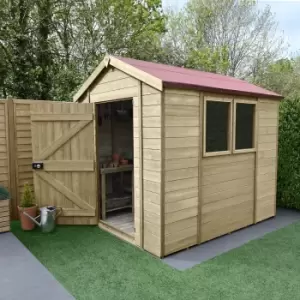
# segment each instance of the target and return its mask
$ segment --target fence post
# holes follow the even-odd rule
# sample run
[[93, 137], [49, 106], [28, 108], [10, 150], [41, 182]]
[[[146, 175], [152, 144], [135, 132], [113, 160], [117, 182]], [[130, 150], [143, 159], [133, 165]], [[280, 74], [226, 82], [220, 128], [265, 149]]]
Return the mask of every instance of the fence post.
[[9, 181], [9, 189], [11, 197], [11, 203], [10, 207], [11, 215], [11, 219], [18, 219], [17, 203], [18, 199], [18, 193], [16, 175], [17, 156], [16, 155], [17, 148], [16, 147], [16, 134], [15, 117], [14, 102], [12, 98], [8, 98], [6, 105], [6, 124], [7, 138], [8, 150], [7, 148], [8, 154], [8, 159]]

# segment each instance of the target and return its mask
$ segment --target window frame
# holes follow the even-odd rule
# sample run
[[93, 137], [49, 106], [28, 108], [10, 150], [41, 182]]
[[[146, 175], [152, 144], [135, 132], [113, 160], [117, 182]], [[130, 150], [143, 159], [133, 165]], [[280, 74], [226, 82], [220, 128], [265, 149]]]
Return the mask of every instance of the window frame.
[[[232, 137], [233, 135], [232, 142], [232, 152], [233, 154], [246, 153], [256, 152], [257, 148], [257, 137], [258, 121], [257, 102], [256, 100], [240, 99], [233, 99], [233, 116]], [[253, 143], [254, 147], [245, 149], [235, 149], [236, 145], [236, 112], [237, 104], [249, 104], [254, 105], [254, 118], [253, 127], [254, 125], [253, 132]]]
[[[232, 149], [233, 141], [232, 143], [233, 131], [233, 115], [232, 111], [233, 105], [233, 98], [225, 97], [213, 97], [206, 96], [204, 97], [203, 114], [203, 141], [202, 139], [203, 147], [203, 157], [219, 156], [232, 154]], [[207, 114], [207, 102], [224, 102], [229, 103], [229, 110], [228, 127], [227, 140], [228, 146], [228, 150], [224, 151], [207, 152], [206, 149], [206, 134], [207, 128], [206, 124]]]

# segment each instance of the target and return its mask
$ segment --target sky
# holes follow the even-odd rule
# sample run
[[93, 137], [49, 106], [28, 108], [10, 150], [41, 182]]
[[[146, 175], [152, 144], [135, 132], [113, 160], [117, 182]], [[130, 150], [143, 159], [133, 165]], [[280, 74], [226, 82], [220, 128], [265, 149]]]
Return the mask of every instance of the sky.
[[[282, 31], [286, 40], [289, 45], [289, 54], [293, 56], [297, 53], [300, 54], [300, 0], [275, 0], [271, 1], [261, 0], [257, 0], [259, 8], [263, 8], [267, 5], [270, 5], [272, 11], [275, 15], [275, 17], [279, 24], [278, 29], [281, 33]], [[162, 0], [164, 7], [171, 7], [179, 9], [183, 7], [187, 0]]]

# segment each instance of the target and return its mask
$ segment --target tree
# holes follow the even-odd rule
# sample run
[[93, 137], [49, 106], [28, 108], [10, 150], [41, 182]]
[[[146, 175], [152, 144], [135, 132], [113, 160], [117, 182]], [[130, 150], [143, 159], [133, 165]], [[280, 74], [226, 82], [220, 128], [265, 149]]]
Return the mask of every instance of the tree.
[[11, 0], [0, 0], [0, 54], [4, 54], [0, 58], [0, 97], [11, 96], [21, 98], [71, 100], [71, 95], [102, 59], [106, 53], [150, 60], [158, 60], [161, 55], [161, 48], [160, 41], [165, 29], [165, 17], [162, 10], [161, 0]]
[[34, 76], [35, 69], [34, 58], [33, 35], [30, 25], [30, 14], [33, 4], [31, 0], [1, 0], [0, 11], [1, 18], [0, 35], [0, 44], [2, 52], [4, 55], [2, 65], [5, 69], [4, 76], [1, 81], [2, 85], [0, 89], [4, 95], [12, 95], [19, 98], [28, 98], [36, 96], [35, 75]]
[[[282, 38], [278, 37], [277, 25], [269, 6], [261, 11], [250, 1], [220, 0], [189, 0], [183, 10], [177, 13], [173, 12], [168, 14], [168, 33], [165, 38], [164, 44], [172, 48], [172, 52], [178, 57], [173, 60], [183, 65], [187, 63], [191, 67], [221, 73], [243, 78], [253, 78], [264, 69], [272, 62], [277, 59], [283, 50], [283, 42]], [[179, 41], [175, 39], [178, 35]]]
[[291, 98], [300, 97], [300, 57], [280, 59], [274, 63], [269, 65], [265, 71], [256, 78], [256, 83], [264, 87], [274, 91], [286, 97]]
[[52, 2], [54, 1], [48, 0], [36, 0], [37, 12], [36, 16], [37, 22], [37, 40], [36, 63], [36, 79], [38, 83], [39, 87], [39, 99], [44, 100], [51, 99], [51, 88], [52, 84], [51, 79], [53, 62], [52, 59], [53, 54], [50, 45], [50, 36], [53, 30], [52, 25]]

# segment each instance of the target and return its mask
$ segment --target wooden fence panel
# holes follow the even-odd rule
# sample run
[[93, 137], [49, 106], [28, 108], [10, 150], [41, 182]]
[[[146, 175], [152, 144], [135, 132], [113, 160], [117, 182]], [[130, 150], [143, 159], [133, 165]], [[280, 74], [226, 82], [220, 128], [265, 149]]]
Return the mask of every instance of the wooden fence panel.
[[30, 185], [33, 185], [33, 172], [31, 167], [32, 161], [31, 129], [31, 122], [30, 103], [33, 101], [19, 100], [14, 100], [14, 111], [15, 133], [15, 139], [16, 171], [17, 205], [19, 204], [23, 193], [24, 184], [27, 183]]
[[17, 207], [20, 202], [23, 192], [25, 182], [33, 186], [32, 156], [31, 131], [31, 104], [41, 102], [45, 103], [45, 101], [37, 100], [30, 100], [8, 99], [6, 100], [0, 100], [0, 184], [8, 189], [11, 195], [11, 215], [12, 219], [18, 219], [18, 211]]
[[0, 185], [1, 185], [7, 188], [10, 188], [9, 183], [9, 166], [8, 159], [9, 161], [8, 152], [8, 139], [7, 132], [8, 134], [7, 113], [7, 101], [3, 100], [0, 100]]

